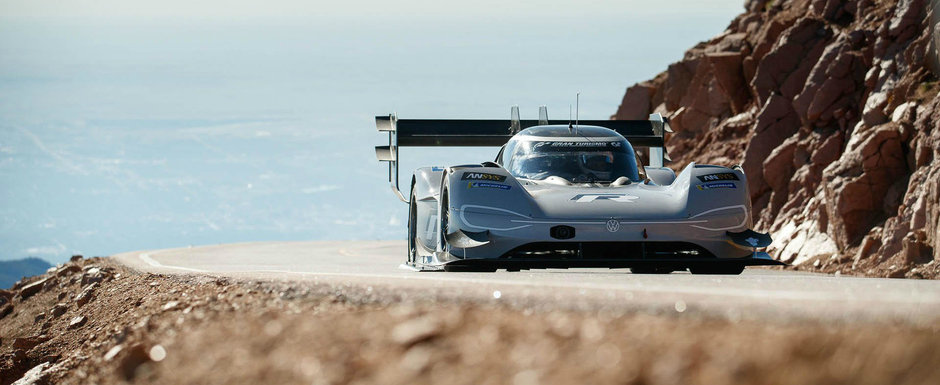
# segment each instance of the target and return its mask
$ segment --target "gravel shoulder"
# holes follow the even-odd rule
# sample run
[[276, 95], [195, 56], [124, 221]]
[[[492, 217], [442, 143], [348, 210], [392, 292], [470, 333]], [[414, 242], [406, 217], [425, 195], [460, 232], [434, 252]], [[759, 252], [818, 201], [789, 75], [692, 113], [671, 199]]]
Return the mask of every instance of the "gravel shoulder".
[[919, 384], [934, 383], [940, 374], [940, 327], [891, 322], [834, 322], [822, 320], [758, 320], [745, 317], [718, 317], [678, 308], [668, 311], [638, 308], [606, 309], [540, 306], [503, 300], [432, 297], [388, 292], [381, 287], [310, 281], [253, 280], [195, 275], [162, 275], [138, 272], [105, 258], [73, 261], [41, 276], [33, 277], [0, 294], [0, 383], [110, 384], [115, 383], [296, 383], [317, 384], [386, 383], [520, 384], [557, 383], [694, 384], [734, 383]]

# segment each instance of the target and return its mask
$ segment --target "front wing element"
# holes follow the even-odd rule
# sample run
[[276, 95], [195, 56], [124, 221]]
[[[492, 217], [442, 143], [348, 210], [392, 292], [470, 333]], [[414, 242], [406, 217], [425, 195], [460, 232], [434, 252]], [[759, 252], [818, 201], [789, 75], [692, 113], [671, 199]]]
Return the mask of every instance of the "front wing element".
[[712, 258], [690, 259], [538, 259], [534, 258], [514, 259], [474, 259], [454, 260], [443, 265], [445, 270], [458, 270], [469, 267], [484, 269], [506, 269], [510, 270], [531, 269], [601, 268], [665, 268], [673, 270], [683, 270], [689, 268], [706, 268], [752, 266], [787, 266], [783, 262], [775, 260], [764, 252], [756, 252], [753, 256], [745, 258]]
[[739, 232], [735, 232], [727, 231], [726, 233], [731, 239], [733, 244], [740, 247], [747, 248], [761, 248], [769, 246], [772, 242], [772, 239], [770, 235], [766, 233], [759, 233], [750, 229]]

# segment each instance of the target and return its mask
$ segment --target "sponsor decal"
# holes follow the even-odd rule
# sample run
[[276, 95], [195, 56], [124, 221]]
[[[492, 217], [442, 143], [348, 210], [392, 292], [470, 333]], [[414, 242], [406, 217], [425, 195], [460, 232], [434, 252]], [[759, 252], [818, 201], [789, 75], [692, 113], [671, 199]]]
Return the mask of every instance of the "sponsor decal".
[[698, 179], [703, 182], [709, 182], [727, 180], [740, 180], [735, 173], [714, 173], [716, 174], [711, 174], [698, 176]]
[[695, 186], [700, 190], [704, 191], [704, 190], [720, 188], [737, 188], [733, 182], [716, 182], [714, 183], [708, 183]]
[[593, 202], [597, 200], [606, 200], [625, 203], [634, 203], [635, 200], [639, 199], [639, 197], [625, 194], [613, 194], [609, 193], [605, 194], [601, 193], [599, 194], [579, 194], [571, 198], [571, 200], [580, 203], [588, 203]]
[[444, 168], [440, 167], [432, 166], [431, 169], [432, 172], [439, 172], [444, 171]]
[[607, 230], [610, 232], [615, 232], [619, 231], [620, 227], [620, 223], [618, 220], [612, 219], [607, 221], [606, 226]]
[[468, 188], [491, 188], [503, 190], [510, 190], [512, 186], [502, 184], [486, 182], [468, 182]]
[[486, 173], [476, 172], [466, 172], [462, 175], [461, 180], [479, 180], [488, 181], [503, 182], [506, 178], [506, 176]]
[[541, 152], [559, 152], [568, 151], [591, 150], [617, 150], [618, 152], [622, 151], [622, 143], [618, 141], [604, 141], [594, 142], [586, 141], [582, 142], [566, 141], [543, 141], [534, 144], [534, 148]]

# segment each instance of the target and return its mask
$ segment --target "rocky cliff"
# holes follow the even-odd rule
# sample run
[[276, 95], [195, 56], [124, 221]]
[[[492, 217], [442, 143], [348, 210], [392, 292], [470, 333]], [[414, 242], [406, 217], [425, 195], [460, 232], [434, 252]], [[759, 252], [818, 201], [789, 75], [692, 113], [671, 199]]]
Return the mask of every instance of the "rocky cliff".
[[784, 1], [746, 0], [744, 13], [735, 18], [723, 33], [686, 51], [684, 58], [653, 79], [629, 87], [613, 119], [645, 119], [651, 111], [669, 117], [676, 132], [667, 139], [667, 151], [677, 169], [691, 162], [725, 165], [743, 164], [753, 205], [755, 228], [771, 232], [775, 241], [769, 253], [800, 268], [875, 276], [940, 278], [940, 93], [937, 45], [940, 35], [932, 9], [940, 10], [937, 0], [794, 0]]

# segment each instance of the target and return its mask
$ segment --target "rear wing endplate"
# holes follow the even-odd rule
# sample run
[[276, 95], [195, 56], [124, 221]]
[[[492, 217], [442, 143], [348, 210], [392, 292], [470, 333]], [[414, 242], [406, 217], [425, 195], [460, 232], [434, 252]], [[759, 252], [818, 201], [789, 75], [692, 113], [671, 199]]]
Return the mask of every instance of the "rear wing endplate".
[[[394, 193], [404, 202], [409, 202], [400, 191], [398, 177], [398, 147], [436, 147], [440, 146], [461, 147], [498, 147], [504, 145], [514, 134], [523, 129], [539, 125], [570, 125], [568, 120], [547, 120], [547, 113], [544, 117], [540, 111], [540, 120], [520, 120], [517, 107], [513, 107], [512, 119], [508, 120], [415, 119], [398, 119], [395, 114], [375, 117], [376, 126], [379, 132], [388, 132], [388, 145], [375, 147], [377, 160], [389, 163], [388, 178]], [[662, 167], [669, 158], [665, 151], [665, 132], [672, 132], [667, 119], [658, 114], [651, 114], [649, 120], [580, 120], [577, 125], [605, 127], [616, 131], [623, 136], [635, 147], [649, 147], [650, 167]]]

